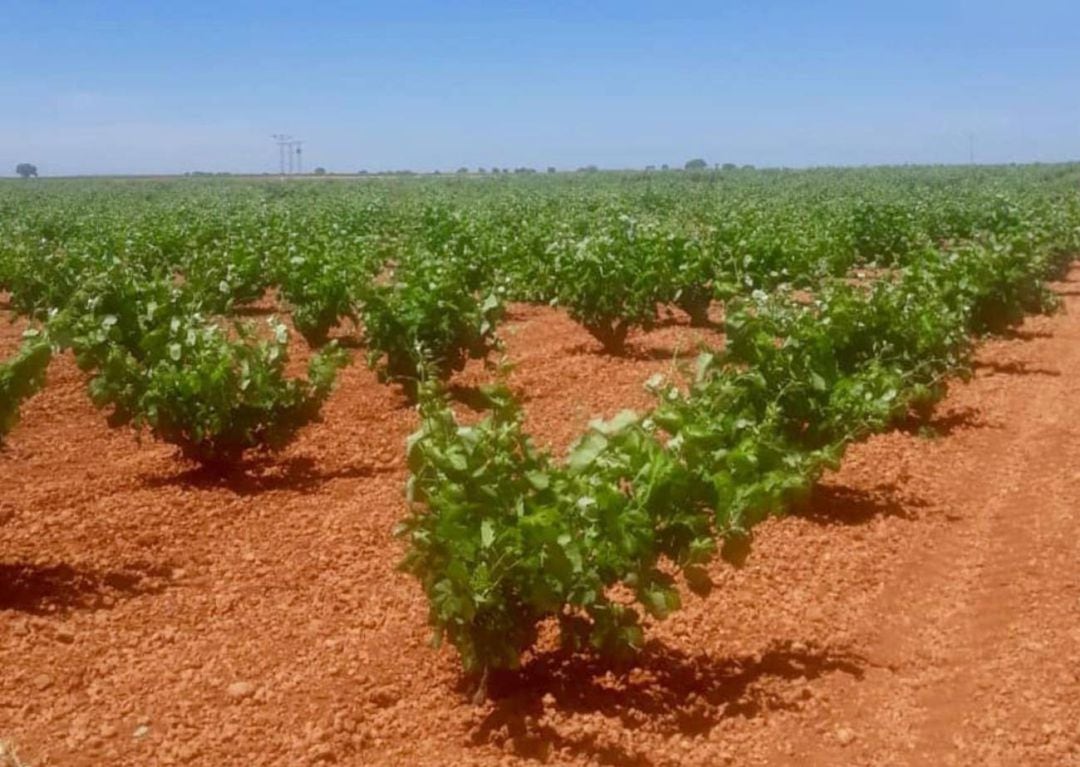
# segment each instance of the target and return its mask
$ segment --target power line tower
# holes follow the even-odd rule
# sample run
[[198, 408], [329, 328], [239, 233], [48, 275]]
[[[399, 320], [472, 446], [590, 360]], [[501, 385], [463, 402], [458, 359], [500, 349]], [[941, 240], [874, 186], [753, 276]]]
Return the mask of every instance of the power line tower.
[[292, 163], [290, 143], [294, 137], [284, 134], [272, 134], [272, 137], [275, 141], [279, 150], [279, 169], [282, 176], [286, 175], [286, 155], [288, 151], [289, 155], [289, 165], [290, 173]]
[[302, 147], [303, 141], [286, 134], [271, 134], [279, 149], [279, 167], [281, 176], [291, 175], [295, 173], [302, 173]]

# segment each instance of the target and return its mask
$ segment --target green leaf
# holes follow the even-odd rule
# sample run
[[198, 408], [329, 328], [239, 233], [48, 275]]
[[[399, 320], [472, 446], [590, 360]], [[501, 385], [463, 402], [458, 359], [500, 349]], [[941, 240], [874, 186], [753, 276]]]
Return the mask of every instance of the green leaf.
[[633, 411], [628, 409], [624, 409], [617, 414], [614, 418], [606, 421], [597, 420], [590, 423], [590, 428], [604, 435], [609, 436], [619, 433], [640, 420], [638, 415]]
[[550, 485], [550, 476], [545, 472], [537, 470], [530, 470], [525, 472], [525, 476], [527, 480], [533, 488], [539, 491], [546, 490]]
[[573, 445], [567, 460], [567, 465], [571, 470], [580, 471], [588, 467], [607, 446], [608, 441], [603, 433], [594, 430], [587, 433]]

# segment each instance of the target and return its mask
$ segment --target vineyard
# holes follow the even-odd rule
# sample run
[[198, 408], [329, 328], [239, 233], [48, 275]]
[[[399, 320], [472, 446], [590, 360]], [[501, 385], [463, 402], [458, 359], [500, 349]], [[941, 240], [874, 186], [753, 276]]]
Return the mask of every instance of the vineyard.
[[[710, 671], [707, 655], [740, 647], [787, 610], [783, 595], [817, 588], [812, 578], [764, 592], [752, 582], [762, 537], [784, 516], [810, 521], [847, 496], [837, 478], [856, 473], [876, 488], [899, 464], [867, 462], [886, 440], [905, 440], [905, 462], [931, 461], [951, 430], [941, 402], [970, 391], [988, 352], [1028, 334], [1032, 315], [1051, 323], [1070, 294], [1060, 291], [1080, 250], [1080, 166], [622, 173], [317, 181], [264, 179], [70, 180], [0, 184], [0, 383], [0, 619], [8, 680], [0, 690], [0, 737], [16, 737], [36, 764], [433, 763], [450, 747], [480, 765], [514, 758], [563, 764], [766, 763], [784, 753], [736, 750], [757, 736], [716, 712], [776, 708], [822, 675], [846, 673], [843, 641], [816, 648], [794, 628], [784, 649], [766, 642], [755, 653], [761, 672], [803, 687], [745, 698], [738, 670]], [[786, 559], [844, 553], [848, 532], [825, 525], [782, 540]], [[874, 521], [890, 531], [913, 522], [898, 514]], [[85, 711], [107, 711], [111, 721], [85, 721]]]

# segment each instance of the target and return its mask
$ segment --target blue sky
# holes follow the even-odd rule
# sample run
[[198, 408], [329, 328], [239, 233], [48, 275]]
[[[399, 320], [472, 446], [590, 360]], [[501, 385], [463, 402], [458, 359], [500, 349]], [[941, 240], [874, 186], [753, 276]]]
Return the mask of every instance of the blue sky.
[[710, 161], [790, 166], [967, 161], [971, 133], [977, 162], [1080, 160], [1080, 0], [1044, 2], [826, 2], [822, 0], [690, 3], [600, 2], [315, 2], [112, 2], [0, 1], [0, 173], [9, 174], [18, 161], [35, 162], [44, 174], [185, 172], [189, 170], [272, 171], [278, 159], [270, 134], [281, 131], [305, 139], [305, 164], [342, 172], [401, 168], [452, 170], [460, 166], [644, 167], [701, 156]]

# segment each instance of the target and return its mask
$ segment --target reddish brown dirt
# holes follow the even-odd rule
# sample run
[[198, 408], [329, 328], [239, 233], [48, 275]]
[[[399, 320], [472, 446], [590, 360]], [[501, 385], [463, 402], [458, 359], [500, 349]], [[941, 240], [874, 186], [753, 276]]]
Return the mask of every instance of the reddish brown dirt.
[[[655, 399], [643, 385], [656, 372], [673, 381], [682, 381], [682, 368], [691, 369], [701, 346], [722, 347], [719, 312], [713, 311], [714, 328], [689, 328], [685, 314], [676, 309], [670, 310], [671, 318], [652, 331], [631, 333], [626, 354], [616, 358], [603, 353], [600, 344], [562, 311], [544, 306], [513, 304], [499, 333], [505, 344], [505, 355], [512, 365], [507, 381], [524, 402], [527, 429], [539, 445], [562, 452], [582, 433], [591, 419], [615, 417], [622, 409], [645, 410], [653, 406]], [[468, 389], [493, 377], [480, 361], [473, 361], [454, 381], [454, 391], [464, 403], [468, 401]]]
[[[637, 668], [622, 677], [580, 658], [540, 655], [516, 678], [492, 683], [493, 701], [473, 707], [459, 683], [454, 653], [426, 646], [425, 606], [417, 585], [393, 568], [402, 550], [391, 531], [403, 512], [403, 440], [415, 423], [413, 412], [359, 364], [346, 371], [325, 418], [273, 462], [240, 480], [216, 483], [182, 467], [169, 448], [108, 427], [88, 401], [70, 358], [54, 361], [47, 390], [28, 403], [0, 463], [0, 737], [14, 741], [30, 765], [532, 764], [690, 765], [845, 764], [1080, 765], [1080, 429], [1072, 415], [1080, 401], [1080, 271], [1062, 287], [1073, 313], [1029, 320], [1015, 337], [985, 343], [975, 379], [954, 389], [934, 420], [935, 438], [897, 431], [855, 447], [803, 513], [763, 524], [750, 562], [743, 570], [714, 566], [715, 591], [651, 630], [652, 642]], [[508, 331], [509, 355], [519, 363], [513, 383], [527, 391], [529, 424], [542, 443], [562, 448], [590, 417], [649, 403], [639, 384], [697, 333], [673, 326], [635, 340], [635, 349], [662, 348], [624, 361], [601, 356], [581, 329], [547, 309], [517, 309]], [[0, 349], [18, 328], [0, 327]]]

